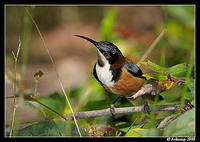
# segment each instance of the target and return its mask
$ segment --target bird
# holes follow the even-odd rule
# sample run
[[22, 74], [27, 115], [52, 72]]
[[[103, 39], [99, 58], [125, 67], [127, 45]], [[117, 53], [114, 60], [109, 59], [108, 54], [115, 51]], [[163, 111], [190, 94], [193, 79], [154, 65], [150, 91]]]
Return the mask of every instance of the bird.
[[[117, 46], [112, 43], [108, 41], [98, 41], [100, 42], [94, 41], [94, 40], [84, 36], [80, 35], [73, 35], [86, 40], [93, 44], [96, 47], [98, 59], [94, 66], [93, 70], [93, 74], [96, 79], [107, 92], [118, 95], [117, 99], [111, 104], [110, 109], [112, 115], [114, 115], [115, 114], [114, 105], [116, 101], [120, 98], [137, 92], [147, 80], [146, 78], [142, 76], [143, 74], [142, 70], [128, 58], [124, 56]], [[142, 97], [144, 101], [144, 111], [150, 113], [150, 109], [149, 107], [145, 96], [142, 96]]]

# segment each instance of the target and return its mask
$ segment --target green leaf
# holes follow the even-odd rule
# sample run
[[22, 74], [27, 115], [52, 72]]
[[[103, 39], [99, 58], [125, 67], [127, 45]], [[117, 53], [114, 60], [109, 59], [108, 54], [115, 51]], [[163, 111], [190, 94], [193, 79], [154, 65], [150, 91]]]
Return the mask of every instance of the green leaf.
[[[130, 124], [128, 127], [120, 128], [121, 131], [127, 132], [129, 130], [130, 126]], [[131, 127], [133, 128], [131, 129], [140, 128], [142, 127], [142, 125], [135, 125]]]
[[[62, 94], [55, 93], [50, 96], [46, 97], [41, 97], [37, 99], [40, 100], [42, 103], [55, 110], [59, 113], [63, 114], [64, 112], [64, 111], [66, 104], [65, 96]], [[60, 117], [57, 114], [48, 109], [44, 107], [44, 111], [45, 111], [47, 119], [48, 118], [55, 118]]]
[[148, 79], [146, 80], [152, 79], [159, 80], [157, 81], [167, 80], [168, 79], [166, 75], [162, 73], [154, 72], [153, 73], [143, 74], [142, 76], [146, 77]]
[[112, 35], [113, 29], [113, 28], [117, 14], [117, 9], [114, 8], [110, 10], [107, 14], [102, 21], [101, 26], [101, 31], [102, 39], [105, 40], [109, 40], [110, 36]]
[[130, 136], [135, 137], [140, 137], [141, 135], [137, 132], [141, 129], [143, 128], [133, 128], [135, 129], [130, 129], [132, 130], [128, 131], [128, 134], [127, 132], [125, 136], [128, 137]]
[[[59, 120], [54, 120], [56, 121], [51, 120], [49, 121], [39, 122], [35, 124], [33, 124], [21, 130], [19, 130], [18, 136], [79, 136], [76, 128], [75, 124], [72, 123]], [[81, 133], [83, 136], [87, 136], [86, 132], [84, 131], [80, 128]]]
[[194, 87], [194, 80], [192, 80], [194, 79], [190, 80], [188, 84], [188, 89], [189, 87], [190, 91], [194, 97], [194, 90], [195, 92]]
[[162, 135], [162, 131], [159, 130], [155, 128], [148, 129], [136, 128], [131, 130], [124, 136], [129, 136], [136, 137], [141, 136], [139, 137], [153, 136], [161, 136]]
[[169, 68], [164, 72], [169, 73], [170, 73], [170, 75], [177, 77], [185, 77], [187, 72], [187, 68], [188, 68], [186, 65], [186, 63], [181, 63], [183, 64], [178, 64]]
[[150, 128], [152, 129], [142, 129], [137, 132], [143, 137], [150, 136], [150, 137], [153, 136], [161, 136], [162, 135], [162, 131], [159, 131], [161, 130], [154, 128]]
[[43, 107], [39, 104], [37, 102], [30, 100], [32, 101], [28, 100], [30, 101], [26, 101], [27, 104], [34, 109], [36, 109], [40, 115], [46, 117], [46, 114]]
[[162, 119], [157, 119], [159, 120], [154, 120], [147, 123], [142, 127], [145, 129], [154, 128], [160, 123]]
[[189, 90], [188, 88], [188, 92], [186, 94], [186, 99], [190, 101], [190, 102], [194, 100], [195, 95], [194, 84], [194, 79], [190, 79], [192, 80], [189, 80], [188, 85], [187, 83]]
[[194, 105], [195, 105], [195, 102], [194, 101], [196, 100], [192, 100], [191, 104]]
[[143, 64], [149, 67], [156, 72], [161, 73], [163, 73], [164, 72], [162, 68], [158, 65], [154, 63], [149, 60], [146, 62], [141, 62], [141, 64]]
[[194, 112], [195, 112], [194, 108], [190, 110], [185, 113], [178, 118], [174, 120], [170, 123], [164, 128], [164, 132], [163, 135], [166, 136], [194, 136], [195, 134], [195, 129], [194, 125], [195, 123], [194, 116]]
[[117, 128], [121, 128], [119, 129], [124, 128], [131, 126], [130, 125], [130, 124], [126, 122], [117, 122], [116, 124], [115, 122], [115, 127]]
[[180, 101], [180, 99], [183, 93], [183, 90], [184, 86], [174, 86], [174, 87], [164, 92], [160, 93], [160, 94], [163, 98], [165, 102], [170, 102], [174, 104], [178, 102], [175, 101]]

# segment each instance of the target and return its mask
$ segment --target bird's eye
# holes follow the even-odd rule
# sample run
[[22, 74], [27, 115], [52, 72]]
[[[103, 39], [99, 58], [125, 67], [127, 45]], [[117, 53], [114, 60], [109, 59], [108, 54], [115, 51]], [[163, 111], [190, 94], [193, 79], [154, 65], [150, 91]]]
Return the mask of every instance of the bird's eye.
[[104, 56], [108, 56], [109, 54], [109, 52], [103, 52]]

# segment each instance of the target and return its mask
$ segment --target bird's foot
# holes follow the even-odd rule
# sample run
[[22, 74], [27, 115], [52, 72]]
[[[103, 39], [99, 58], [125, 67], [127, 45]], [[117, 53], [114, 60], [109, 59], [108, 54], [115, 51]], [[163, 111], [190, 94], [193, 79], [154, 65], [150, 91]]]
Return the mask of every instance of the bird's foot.
[[144, 105], [144, 112], [148, 112], [146, 113], [150, 114], [150, 107], [148, 105]]
[[110, 112], [113, 117], [115, 114], [115, 109], [114, 104], [111, 104], [110, 108]]

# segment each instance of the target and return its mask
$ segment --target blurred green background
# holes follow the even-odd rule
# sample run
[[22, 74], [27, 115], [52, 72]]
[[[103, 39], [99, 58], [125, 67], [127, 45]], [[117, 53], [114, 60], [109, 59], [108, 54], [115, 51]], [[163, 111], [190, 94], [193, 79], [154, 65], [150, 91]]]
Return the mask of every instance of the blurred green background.
[[[164, 6], [26, 6], [37, 23], [55, 61], [58, 72], [64, 85], [69, 92], [68, 96], [75, 112], [85, 111], [108, 108], [112, 102], [117, 96], [105, 92], [92, 75], [92, 69], [97, 60], [96, 49], [89, 43], [74, 36], [76, 34], [83, 35], [95, 40], [106, 40], [114, 43], [124, 54], [140, 59], [145, 52], [164, 28], [168, 31], [147, 58], [162, 67], [167, 68], [181, 63], [194, 64], [191, 58], [194, 58], [194, 24], [195, 16], [194, 14], [195, 6]], [[7, 5], [5, 8], [6, 12], [6, 68], [6, 96], [13, 96], [13, 83], [11, 77], [13, 73], [13, 58], [12, 51], [16, 53], [20, 37], [22, 43], [17, 68], [17, 80], [24, 86], [25, 94], [33, 93], [35, 86], [34, 74], [40, 70], [44, 73], [39, 82], [37, 91], [40, 95], [37, 99], [61, 113], [71, 113], [66, 103], [58, 82], [52, 65], [36, 29], [25, 10], [23, 6], [11, 6]], [[93, 125], [99, 129], [106, 126], [111, 127], [116, 130], [126, 130], [136, 118], [138, 123], [135, 128], [139, 127], [140, 121], [145, 121], [148, 116], [143, 113], [137, 113], [132, 115], [121, 115], [113, 117], [106, 117], [90, 118], [82, 120], [77, 120], [81, 128]], [[24, 103], [17, 109], [16, 118], [16, 123], [24, 123], [44, 120], [46, 118], [54, 118], [59, 116], [43, 108], [37, 104], [28, 102], [29, 104]], [[9, 126], [11, 120], [12, 108], [12, 99], [6, 99], [6, 124]], [[170, 97], [165, 94], [162, 96], [169, 97], [159, 104], [174, 104], [180, 101], [181, 93], [174, 97]], [[157, 124], [160, 120], [173, 112], [160, 112], [155, 119]], [[115, 104], [118, 106], [133, 106], [124, 98]], [[178, 87], [172, 90], [172, 94], [183, 89]], [[72, 135], [72, 133], [63, 131], [62, 134]], [[28, 135], [28, 133], [19, 132], [19, 135]], [[189, 100], [194, 99], [194, 96]]]

